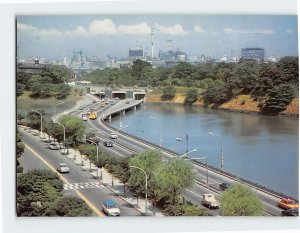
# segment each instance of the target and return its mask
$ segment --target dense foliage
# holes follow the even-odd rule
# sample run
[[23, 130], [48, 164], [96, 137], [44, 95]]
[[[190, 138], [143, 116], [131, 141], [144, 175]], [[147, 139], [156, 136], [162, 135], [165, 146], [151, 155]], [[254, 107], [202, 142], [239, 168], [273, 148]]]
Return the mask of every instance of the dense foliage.
[[170, 85], [168, 85], [163, 88], [163, 92], [161, 96], [161, 99], [164, 100], [170, 100], [174, 98], [176, 94], [176, 90], [174, 86]]
[[23, 174], [20, 174], [17, 178], [17, 215], [20, 216], [89, 216], [92, 212], [86, 204], [82, 200], [77, 197], [71, 197], [73, 196], [65, 197], [62, 196], [63, 184], [56, 173], [49, 170], [35, 169]]
[[65, 83], [70, 75], [70, 70], [63, 66], [55, 65], [51, 65], [41, 73], [36, 75], [30, 75], [21, 71], [22, 72], [17, 72], [17, 96], [22, 95], [24, 90], [30, 91], [30, 96], [34, 98], [40, 98], [55, 97], [59, 99], [63, 99], [67, 97], [71, 90], [69, 86]]
[[221, 205], [220, 210], [220, 214], [223, 216], [258, 216], [262, 215], [264, 211], [262, 203], [253, 191], [249, 188], [243, 185], [239, 184], [236, 184], [231, 187], [222, 193], [220, 200]]

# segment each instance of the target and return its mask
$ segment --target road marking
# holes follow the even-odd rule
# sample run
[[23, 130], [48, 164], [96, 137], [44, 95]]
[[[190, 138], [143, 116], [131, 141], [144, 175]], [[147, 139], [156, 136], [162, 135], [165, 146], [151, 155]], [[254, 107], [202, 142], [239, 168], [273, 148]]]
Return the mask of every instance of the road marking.
[[[23, 142], [26, 148], [28, 149], [37, 157], [48, 167], [54, 172], [58, 174], [58, 175], [66, 184], [70, 184], [70, 182], [64, 177], [59, 173], [58, 173], [54, 167], [38, 154], [38, 153], [25, 143]], [[91, 203], [80, 191], [76, 190], [74, 190], [78, 195], [82, 199], [86, 202], [89, 207], [100, 217], [105, 217], [105, 215], [100, 211], [96, 208], [96, 206]]]

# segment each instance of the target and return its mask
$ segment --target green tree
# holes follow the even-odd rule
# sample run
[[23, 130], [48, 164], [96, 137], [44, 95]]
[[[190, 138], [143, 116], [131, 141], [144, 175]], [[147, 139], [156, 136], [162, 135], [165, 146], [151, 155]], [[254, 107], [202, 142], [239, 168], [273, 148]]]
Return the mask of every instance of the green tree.
[[232, 88], [242, 88], [244, 93], [248, 93], [253, 90], [256, 85], [258, 78], [259, 65], [256, 61], [252, 60], [242, 60], [237, 64], [233, 70], [233, 78], [231, 84]]
[[25, 146], [23, 142], [22, 141], [22, 134], [18, 131], [17, 131], [16, 146], [16, 154], [18, 159], [22, 154], [23, 154]]
[[16, 92], [17, 96], [18, 97], [22, 95], [23, 95], [25, 87], [25, 85], [21, 83], [17, 82], [17, 88]]
[[205, 93], [204, 94], [204, 100], [206, 104], [213, 103], [220, 104], [224, 102], [230, 98], [231, 94], [231, 93], [230, 89], [226, 83], [220, 80], [217, 80], [213, 83], [208, 85], [208, 87]]
[[264, 213], [263, 206], [261, 202], [254, 192], [249, 188], [243, 185], [239, 184], [236, 184], [231, 187], [222, 193], [220, 200], [221, 205], [220, 210], [220, 214], [223, 216], [260, 216]]
[[56, 173], [49, 170], [35, 169], [23, 174], [20, 174], [17, 178], [17, 216], [43, 216], [47, 208], [56, 200], [61, 197], [61, 192], [63, 188], [63, 184]]
[[[36, 129], [40, 130], [41, 124], [41, 118], [39, 114], [33, 111], [29, 111], [27, 114], [26, 119], [27, 117], [28, 126], [34, 129]], [[44, 111], [42, 110], [36, 110], [39, 112], [43, 115], [44, 115]], [[44, 120], [43, 118], [43, 122], [44, 124]]]
[[197, 101], [198, 97], [198, 90], [195, 88], [190, 88], [187, 90], [186, 97], [184, 103], [185, 105], [189, 105], [189, 106], [193, 104], [193, 103]]
[[208, 213], [206, 209], [198, 207], [198, 206], [190, 204], [175, 204], [173, 205], [169, 205], [165, 208], [164, 213], [168, 216], [208, 216]]
[[63, 83], [55, 85], [55, 91], [58, 99], [64, 99], [69, 95], [71, 90], [70, 86], [69, 86], [66, 84]]
[[268, 90], [268, 99], [265, 103], [262, 110], [266, 112], [273, 113], [278, 113], [286, 109], [287, 106], [291, 101], [294, 97], [295, 91], [295, 87], [290, 84], [280, 84], [282, 85], [275, 86], [272, 88]]
[[81, 118], [74, 116], [68, 115], [64, 115], [59, 118], [59, 122], [63, 125], [65, 126], [66, 135], [66, 139], [74, 146], [77, 148], [79, 144], [79, 143], [83, 138], [84, 133], [85, 135], [86, 127]]
[[143, 69], [148, 66], [152, 66], [151, 65], [149, 62], [143, 61], [139, 59], [138, 59], [134, 61], [133, 60], [133, 64], [131, 68], [132, 76], [138, 78], [136, 79], [140, 79], [142, 74]]
[[194, 175], [192, 171], [192, 166], [190, 162], [182, 158], [172, 158], [165, 164], [161, 167], [158, 173], [158, 178], [162, 188], [164, 190], [167, 199], [166, 202], [172, 204], [178, 203], [178, 199], [185, 189], [190, 186], [193, 182], [194, 178]]
[[299, 86], [299, 66], [298, 57], [286, 56], [288, 57], [285, 57], [281, 58], [277, 64], [278, 67], [281, 72], [281, 83], [278, 84], [293, 84], [297, 86]]
[[[159, 151], [155, 150], [149, 150], [141, 152], [134, 157], [130, 159], [129, 166], [134, 166], [138, 167], [142, 169], [147, 173], [149, 185], [148, 186], [149, 190], [151, 190], [151, 180], [154, 179], [155, 175], [154, 174], [157, 170], [162, 162], [162, 155]], [[132, 189], [138, 193], [144, 195], [145, 193], [145, 174], [141, 171], [137, 169], [131, 168], [130, 173], [130, 177], [128, 181], [128, 185], [130, 189]]]
[[141, 75], [141, 80], [145, 81], [147, 82], [147, 86], [157, 86], [159, 85], [158, 80], [157, 73], [156, 75], [156, 70], [154, 69], [150, 66], [147, 66], [143, 68]]
[[48, 216], [60, 216], [71, 217], [82, 216], [80, 217], [86, 216], [90, 216], [92, 213], [92, 211], [87, 205], [84, 201], [77, 197], [70, 196], [68, 197], [62, 197], [57, 200], [45, 211], [45, 215]]
[[174, 98], [176, 94], [176, 90], [174, 86], [170, 85], [168, 85], [164, 87], [163, 90], [161, 97], [162, 100], [170, 100]]

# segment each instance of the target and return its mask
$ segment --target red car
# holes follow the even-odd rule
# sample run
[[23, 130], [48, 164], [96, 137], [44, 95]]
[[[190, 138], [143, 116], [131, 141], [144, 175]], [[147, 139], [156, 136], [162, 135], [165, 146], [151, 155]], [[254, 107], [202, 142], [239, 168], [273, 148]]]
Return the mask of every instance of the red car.
[[277, 206], [282, 208], [284, 209], [299, 208], [298, 202], [297, 204], [296, 201], [292, 199], [288, 198], [284, 198], [280, 200], [277, 204]]

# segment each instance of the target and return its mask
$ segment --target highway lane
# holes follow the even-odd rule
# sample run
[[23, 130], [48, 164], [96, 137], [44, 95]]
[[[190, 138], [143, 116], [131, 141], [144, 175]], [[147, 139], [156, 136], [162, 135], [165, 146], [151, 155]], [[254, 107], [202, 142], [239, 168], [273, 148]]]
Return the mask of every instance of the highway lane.
[[[45, 160], [54, 168], [60, 163], [65, 162], [70, 168], [70, 174], [63, 174], [62, 177], [66, 179], [71, 185], [75, 183], [85, 184], [89, 184], [97, 182], [90, 174], [88, 170], [83, 170], [81, 166], [77, 165], [70, 159], [63, 155], [58, 151], [52, 151], [48, 149], [46, 144], [40, 141], [37, 137], [24, 132], [22, 139], [25, 144], [29, 145], [31, 149], [37, 153]], [[100, 187], [90, 188], [84, 189], [80, 189], [80, 193], [94, 206], [95, 206], [98, 211], [101, 211], [101, 203], [106, 199], [111, 199], [115, 200], [119, 207], [121, 212], [121, 216], [141, 216], [141, 213], [129, 206], [127, 202], [122, 199], [115, 196], [109, 189], [105, 187], [100, 185]], [[43, 167], [43, 165], [39, 164], [37, 157], [29, 156], [24, 156], [23, 161], [25, 166], [29, 169], [35, 167]], [[73, 193], [69, 189], [68, 193]]]
[[[254, 188], [253, 189], [257, 194], [262, 201], [264, 205], [265, 210], [269, 213], [273, 215], [281, 215], [282, 209], [278, 208], [276, 204], [280, 199], [269, 194], [258, 190]], [[152, 146], [142, 144], [141, 142], [122, 134], [122, 132], [118, 132], [118, 143], [122, 144], [128, 147], [137, 152], [142, 151], [146, 149], [153, 149]], [[209, 171], [209, 180], [210, 186], [217, 190], [217, 193], [220, 193], [219, 184], [225, 181], [231, 183], [239, 182], [238, 180], [234, 180], [230, 178], [220, 174], [213, 172]], [[99, 118], [94, 122], [89, 121], [90, 126], [107, 135], [108, 135], [112, 132]], [[206, 169], [195, 164], [194, 167], [197, 171], [197, 178], [203, 181], [206, 179]], [[190, 196], [192, 202], [197, 201], [197, 199], [199, 203], [199, 197], [194, 197]], [[167, 153], [163, 152], [164, 156], [167, 158], [175, 157]], [[195, 191], [200, 191], [196, 188], [200, 185], [196, 184], [195, 187]], [[101, 114], [105, 114], [102, 109]], [[211, 189], [206, 191], [211, 192]], [[122, 105], [122, 102], [118, 103]], [[200, 193], [200, 195], [204, 192]]]

